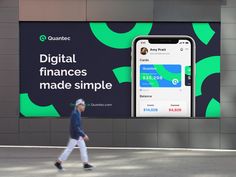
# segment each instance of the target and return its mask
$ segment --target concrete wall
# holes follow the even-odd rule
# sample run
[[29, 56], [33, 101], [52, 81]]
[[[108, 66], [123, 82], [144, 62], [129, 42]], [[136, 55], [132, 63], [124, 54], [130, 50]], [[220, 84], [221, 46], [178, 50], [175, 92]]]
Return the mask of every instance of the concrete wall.
[[[220, 10], [216, 3], [222, 3], [221, 9], [222, 31], [222, 83], [221, 87], [222, 101], [222, 119], [198, 119], [200, 120], [189, 119], [84, 119], [84, 127], [91, 139], [89, 146], [117, 146], [160, 147], [179, 147], [202, 148], [229, 148], [236, 149], [236, 77], [236, 36], [236, 0], [223, 0], [222, 2], [210, 0], [181, 0], [177, 3], [173, 0], [161, 0], [157, 1], [149, 0], [145, 1], [139, 0], [99, 0], [78, 0], [20, 0], [20, 19], [23, 20], [72, 20], [107, 20], [111, 19], [144, 20], [161, 20], [159, 21], [172, 20], [183, 21], [219, 20], [220, 16]], [[60, 119], [58, 120], [45, 118], [41, 119], [18, 119], [19, 106], [18, 102], [19, 90], [19, 28], [18, 24], [19, 16], [19, 4], [18, 0], [0, 0], [0, 110], [0, 144], [7, 145], [66, 145], [68, 137], [68, 119]], [[169, 8], [169, 17], [163, 16], [166, 12], [159, 6]], [[176, 13], [172, 8], [177, 9], [190, 9], [182, 13]], [[145, 7], [142, 15], [140, 15], [140, 11]], [[196, 7], [197, 11], [189, 10]]]

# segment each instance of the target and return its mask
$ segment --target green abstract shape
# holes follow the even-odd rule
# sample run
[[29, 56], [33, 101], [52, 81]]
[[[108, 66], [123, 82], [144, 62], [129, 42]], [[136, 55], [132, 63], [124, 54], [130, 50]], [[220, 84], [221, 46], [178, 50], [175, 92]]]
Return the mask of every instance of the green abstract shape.
[[116, 78], [120, 84], [123, 83], [127, 82], [131, 82], [131, 67], [129, 66], [122, 66], [124, 67], [119, 67], [112, 70]]
[[220, 56], [211, 56], [204, 59], [203, 59], [196, 63], [196, 96], [200, 96], [202, 94], [201, 87], [202, 89], [202, 85], [205, 79], [209, 76], [216, 73], [220, 73]]
[[[159, 82], [157, 80], [153, 79], [149, 80], [148, 81], [152, 87], [159, 87]], [[140, 80], [146, 80], [142, 78], [146, 77], [144, 78], [149, 77], [153, 78], [153, 76], [151, 74], [147, 73], [140, 73]]]
[[150, 32], [152, 28], [152, 23], [136, 23], [134, 27], [129, 31], [124, 33], [118, 33], [113, 31], [108, 27], [107, 23], [103, 22], [91, 22], [90, 25], [90, 27], [95, 37], [101, 42], [109, 47], [119, 49], [123, 49], [130, 48], [132, 44], [133, 39], [138, 36], [143, 35], [148, 35]]
[[21, 93], [20, 96], [20, 112], [23, 116], [28, 117], [60, 117], [60, 115], [57, 111], [53, 105], [43, 106], [35, 105], [37, 104], [33, 103], [29, 97], [28, 93]]
[[208, 45], [208, 44], [212, 38], [215, 34], [215, 32], [211, 27], [209, 23], [193, 23], [192, 25], [195, 33], [196, 35], [200, 40], [201, 41], [206, 45]]
[[211, 118], [220, 117], [221, 113], [220, 112], [220, 103], [216, 100], [213, 98], [212, 98], [207, 107], [205, 116], [208, 118]]
[[191, 76], [191, 67], [189, 66], [185, 66], [185, 74], [189, 76]]
[[179, 80], [180, 82], [181, 80], [181, 74], [179, 73], [174, 73], [170, 72], [167, 70], [166, 69], [163, 65], [154, 65], [155, 68], [158, 74], [164, 78], [165, 80], [172, 81], [174, 78]]

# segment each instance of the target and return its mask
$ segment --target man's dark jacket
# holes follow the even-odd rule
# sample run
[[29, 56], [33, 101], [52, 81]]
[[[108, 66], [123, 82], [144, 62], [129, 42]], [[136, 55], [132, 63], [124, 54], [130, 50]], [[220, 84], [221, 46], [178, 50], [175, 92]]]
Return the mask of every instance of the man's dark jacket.
[[78, 140], [80, 136], [83, 137], [85, 136], [85, 134], [82, 129], [81, 117], [81, 113], [75, 109], [76, 110], [73, 110], [71, 115], [70, 122], [70, 135], [72, 139], [74, 139]]

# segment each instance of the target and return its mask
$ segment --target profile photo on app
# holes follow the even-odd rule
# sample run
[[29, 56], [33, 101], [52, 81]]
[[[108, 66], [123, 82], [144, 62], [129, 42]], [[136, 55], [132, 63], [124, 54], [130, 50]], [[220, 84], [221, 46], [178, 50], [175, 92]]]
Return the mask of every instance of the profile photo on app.
[[146, 47], [142, 47], [140, 51], [140, 52], [142, 55], [146, 55], [148, 53], [148, 49]]

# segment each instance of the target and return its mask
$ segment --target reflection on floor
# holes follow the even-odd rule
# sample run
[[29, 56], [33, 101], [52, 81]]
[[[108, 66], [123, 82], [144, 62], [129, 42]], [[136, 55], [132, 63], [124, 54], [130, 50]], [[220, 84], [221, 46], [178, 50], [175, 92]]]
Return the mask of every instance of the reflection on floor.
[[146, 149], [142, 150], [134, 149], [89, 149], [90, 161], [97, 167], [92, 171], [84, 171], [80, 161], [79, 150], [75, 149], [67, 162], [64, 163], [65, 171], [63, 172], [58, 172], [53, 165], [55, 158], [61, 153], [62, 149], [53, 148], [49, 149], [41, 148], [17, 148], [13, 147], [9, 148], [3, 147], [5, 148], [0, 148], [0, 176], [3, 177], [77, 177], [236, 177], [236, 152], [201, 151], [177, 150], [150, 150]]

